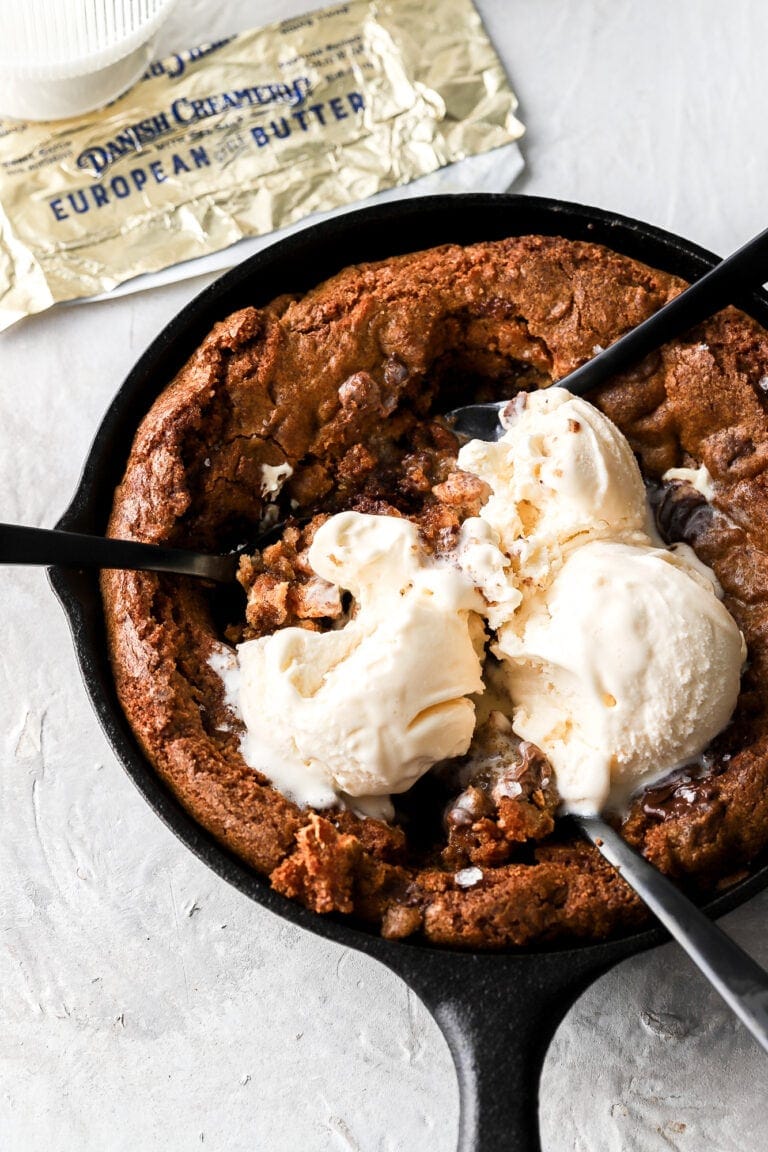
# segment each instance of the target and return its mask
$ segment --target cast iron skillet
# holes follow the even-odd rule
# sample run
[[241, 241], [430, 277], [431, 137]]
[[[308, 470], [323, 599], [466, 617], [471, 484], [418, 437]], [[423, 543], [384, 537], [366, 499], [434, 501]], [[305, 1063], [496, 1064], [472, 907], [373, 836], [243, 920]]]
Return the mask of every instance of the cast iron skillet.
[[[320, 917], [279, 895], [195, 823], [164, 786], [142, 754], [118, 704], [107, 655], [101, 599], [95, 573], [52, 568], [49, 577], [69, 621], [85, 684], [107, 738], [143, 796], [176, 835], [218, 874], [265, 907], [295, 924], [376, 958], [399, 974], [426, 1003], [445, 1035], [456, 1064], [460, 1093], [459, 1152], [536, 1152], [540, 1147], [538, 1131], [538, 1083], [545, 1052], [558, 1024], [577, 996], [598, 976], [620, 960], [664, 940], [659, 930], [577, 947], [496, 953], [462, 952], [405, 942], [388, 942], [340, 917]], [[407, 200], [357, 211], [306, 229], [271, 246], [229, 272], [198, 296], [161, 332], [130, 373], [112, 403], [94, 440], [76, 494], [57, 527], [83, 532], [104, 533], [114, 489], [122, 475], [135, 429], [156, 396], [185, 362], [215, 322], [244, 305], [263, 305], [281, 293], [305, 291], [349, 264], [404, 253], [448, 242], [467, 243], [533, 233], [594, 241], [691, 281], [716, 263], [715, 256], [671, 234], [627, 218], [566, 202], [514, 195], [467, 194]], [[768, 884], [767, 865], [707, 905], [713, 917], [731, 909]], [[762, 291], [735, 302], [768, 328], [768, 297]]]

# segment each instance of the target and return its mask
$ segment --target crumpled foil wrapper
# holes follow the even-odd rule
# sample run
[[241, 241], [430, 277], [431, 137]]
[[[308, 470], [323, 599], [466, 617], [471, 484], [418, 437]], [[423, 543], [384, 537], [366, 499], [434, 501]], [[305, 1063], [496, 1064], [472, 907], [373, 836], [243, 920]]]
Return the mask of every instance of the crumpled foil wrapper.
[[515, 116], [517, 100], [471, 0], [354, 0], [156, 61], [136, 86], [105, 109], [78, 118], [41, 124], [0, 121], [0, 329], [58, 302], [102, 294], [130, 278], [227, 248], [244, 237], [264, 235], [317, 212], [348, 205], [429, 174], [453, 162], [509, 144], [525, 131]]

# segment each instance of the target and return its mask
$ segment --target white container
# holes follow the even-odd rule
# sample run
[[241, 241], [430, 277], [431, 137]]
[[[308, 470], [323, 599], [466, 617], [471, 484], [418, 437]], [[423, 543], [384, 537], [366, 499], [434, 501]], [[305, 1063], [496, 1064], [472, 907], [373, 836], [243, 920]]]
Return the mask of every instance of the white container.
[[125, 91], [142, 75], [152, 57], [156, 34], [177, 0], [0, 0], [0, 116], [28, 120], [62, 119], [101, 107]]

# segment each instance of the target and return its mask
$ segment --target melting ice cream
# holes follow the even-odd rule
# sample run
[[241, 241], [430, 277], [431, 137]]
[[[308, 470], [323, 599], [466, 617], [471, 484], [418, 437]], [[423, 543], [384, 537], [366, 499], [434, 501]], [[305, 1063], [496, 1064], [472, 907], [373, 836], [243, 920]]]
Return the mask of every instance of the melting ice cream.
[[387, 805], [370, 799], [404, 791], [437, 760], [463, 754], [469, 747], [475, 723], [474, 706], [467, 696], [483, 691], [481, 660], [485, 636], [479, 612], [483, 599], [455, 565], [434, 565], [422, 547], [415, 525], [406, 519], [345, 512], [330, 518], [315, 534], [308, 557], [316, 574], [353, 595], [355, 612], [344, 626], [321, 634], [293, 626], [239, 645], [239, 708], [248, 730], [242, 748], [247, 762], [263, 770], [283, 792], [300, 802], [323, 808], [347, 796], [359, 810], [384, 812]]
[[[687, 546], [657, 547], [639, 468], [623, 434], [593, 406], [557, 387], [529, 395], [498, 443], [470, 442], [458, 454], [461, 467], [482, 477], [494, 491], [478, 518], [491, 529], [507, 562], [507, 583], [517, 589], [519, 602], [512, 612], [494, 600], [499, 584], [498, 561], [484, 575], [478, 563], [472, 569], [473, 582], [483, 590], [496, 634], [492, 648], [505, 670], [515, 733], [541, 747], [553, 765], [564, 808], [579, 812], [622, 804], [632, 792], [696, 757], [730, 719], [736, 702], [745, 650], [739, 629], [717, 596], [717, 581]], [[482, 531], [473, 520], [463, 525], [464, 546]]]
[[529, 395], [516, 406], [504, 435], [496, 444], [472, 440], [459, 453], [459, 466], [485, 480], [492, 493], [478, 515], [463, 523], [453, 563], [439, 563], [422, 548], [416, 527], [409, 520], [348, 512], [332, 517], [316, 532], [308, 558], [317, 575], [351, 594], [355, 608], [343, 626], [321, 633], [290, 627], [238, 646], [238, 703], [247, 731], [242, 744], [246, 760], [298, 801], [322, 808], [342, 800], [363, 811], [387, 813], [386, 796], [406, 790], [436, 762], [468, 751], [476, 719], [470, 695], [482, 692], [483, 648], [486, 638], [504, 670], [513, 729], [542, 749], [552, 763], [565, 809], [587, 811], [623, 803], [631, 792], [697, 756], [729, 720], [736, 702], [745, 650], [740, 631], [718, 597], [715, 578], [686, 546], [662, 547], [651, 525], [642, 478], [627, 440], [595, 407], [556, 387]]

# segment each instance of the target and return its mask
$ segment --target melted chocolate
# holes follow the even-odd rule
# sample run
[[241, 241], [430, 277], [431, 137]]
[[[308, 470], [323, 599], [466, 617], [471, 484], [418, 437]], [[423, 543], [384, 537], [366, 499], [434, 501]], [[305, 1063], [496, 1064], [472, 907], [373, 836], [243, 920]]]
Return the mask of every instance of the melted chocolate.
[[710, 802], [717, 797], [719, 789], [715, 779], [726, 769], [726, 764], [717, 762], [705, 752], [699, 761], [676, 770], [663, 780], [645, 791], [641, 800], [642, 811], [651, 818], [662, 821], [676, 818], [688, 812], [692, 806]]
[[666, 543], [684, 542], [693, 545], [710, 524], [714, 511], [703, 495], [692, 485], [684, 481], [675, 481], [666, 483], [646, 482], [647, 495], [660, 534]]

